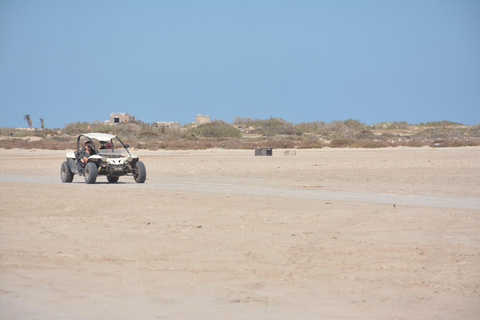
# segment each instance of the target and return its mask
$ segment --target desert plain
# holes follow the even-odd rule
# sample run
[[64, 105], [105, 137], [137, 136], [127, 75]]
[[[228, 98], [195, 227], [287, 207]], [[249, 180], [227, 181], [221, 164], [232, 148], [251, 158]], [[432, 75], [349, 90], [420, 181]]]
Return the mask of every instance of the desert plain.
[[121, 177], [119, 183], [109, 184], [105, 177], [99, 177], [96, 184], [86, 185], [83, 177], [75, 176], [73, 183], [60, 183], [60, 167], [65, 158], [65, 151], [0, 149], [0, 319], [374, 319], [480, 319], [480, 147], [444, 148], [400, 148], [374, 149], [300, 149], [285, 155], [283, 150], [273, 149], [273, 156], [254, 157], [254, 150], [153, 151], [135, 150], [147, 167], [147, 182], [138, 185], [132, 177]]

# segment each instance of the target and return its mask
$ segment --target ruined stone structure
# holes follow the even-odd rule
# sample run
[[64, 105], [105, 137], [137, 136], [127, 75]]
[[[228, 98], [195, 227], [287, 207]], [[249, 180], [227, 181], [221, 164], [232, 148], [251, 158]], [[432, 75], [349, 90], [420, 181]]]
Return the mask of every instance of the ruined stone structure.
[[115, 123], [128, 122], [132, 120], [135, 120], [135, 116], [131, 116], [127, 113], [111, 113], [110, 118], [110, 123]]
[[210, 123], [210, 116], [206, 115], [204, 115], [198, 114], [195, 118], [195, 124], [199, 125], [202, 124], [206, 123]]

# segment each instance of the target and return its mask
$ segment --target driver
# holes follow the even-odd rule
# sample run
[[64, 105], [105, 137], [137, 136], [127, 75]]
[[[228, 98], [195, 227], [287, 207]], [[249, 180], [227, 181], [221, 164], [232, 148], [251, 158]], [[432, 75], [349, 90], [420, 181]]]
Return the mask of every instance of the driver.
[[89, 157], [92, 155], [96, 154], [96, 152], [93, 148], [93, 144], [90, 141], [86, 141], [85, 143], [85, 147], [83, 148], [82, 149], [79, 155], [81, 165], [84, 167], [88, 160], [88, 156]]

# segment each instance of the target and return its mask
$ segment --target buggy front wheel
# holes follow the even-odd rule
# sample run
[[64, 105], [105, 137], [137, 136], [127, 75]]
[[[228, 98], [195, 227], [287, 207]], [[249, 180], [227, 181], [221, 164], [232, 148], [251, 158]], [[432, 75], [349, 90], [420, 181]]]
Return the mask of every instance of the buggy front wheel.
[[96, 182], [97, 176], [98, 174], [98, 170], [94, 162], [88, 162], [85, 167], [85, 180], [87, 184], [92, 184]]
[[74, 175], [71, 171], [68, 165], [67, 161], [66, 161], [62, 163], [61, 168], [61, 179], [63, 183], [71, 183], [73, 180]]
[[146, 169], [144, 164], [143, 163], [143, 162], [138, 161], [136, 164], [136, 173], [134, 174], [134, 178], [137, 183], [144, 183], [146, 179]]

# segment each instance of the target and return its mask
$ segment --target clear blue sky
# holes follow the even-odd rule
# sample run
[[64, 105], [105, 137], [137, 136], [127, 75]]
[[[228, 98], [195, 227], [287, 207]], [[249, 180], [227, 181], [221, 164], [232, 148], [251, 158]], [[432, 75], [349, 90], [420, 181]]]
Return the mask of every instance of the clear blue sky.
[[108, 120], [111, 112], [127, 112], [145, 122], [164, 121], [192, 122], [198, 113], [230, 122], [237, 116], [256, 118], [280, 117], [292, 122], [345, 120], [351, 118], [370, 124], [386, 121], [405, 121], [415, 123], [444, 119], [469, 124], [480, 123], [480, 0], [346, 1], [120, 1], [0, 0], [0, 127], [26, 126], [23, 116], [30, 113], [37, 128], [40, 124], [38, 118], [45, 118], [46, 127], [62, 127], [66, 122]]

